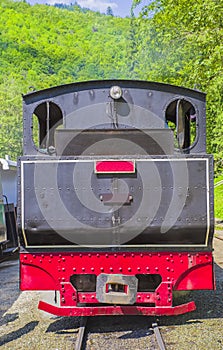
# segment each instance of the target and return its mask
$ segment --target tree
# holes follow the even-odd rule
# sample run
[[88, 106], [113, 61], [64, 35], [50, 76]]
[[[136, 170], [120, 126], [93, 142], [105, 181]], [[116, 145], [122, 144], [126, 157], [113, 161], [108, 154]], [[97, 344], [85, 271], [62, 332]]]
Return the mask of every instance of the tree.
[[129, 45], [128, 33], [130, 20], [116, 17], [94, 12], [89, 10], [85, 11], [75, 4], [71, 6], [61, 8], [38, 4], [32, 6], [25, 2], [9, 0], [2, 0], [0, 4], [1, 17], [0, 26], [0, 122], [0, 155], [8, 154], [14, 159], [22, 153], [22, 94], [29, 92], [29, 87], [34, 86], [36, 90], [43, 89], [51, 86], [84, 80], [97, 79], [126, 78], [128, 74], [127, 54]]
[[113, 16], [114, 16], [112, 8], [109, 6], [108, 6], [106, 11], [106, 15]]
[[[146, 78], [159, 81], [181, 85], [192, 88], [196, 87], [203, 91], [207, 92], [207, 148], [209, 153], [214, 153], [218, 170], [219, 166], [223, 167], [222, 163], [223, 151], [223, 140], [222, 136], [223, 130], [223, 74], [222, 63], [223, 39], [222, 3], [214, 0], [198, 0], [195, 2], [192, 0], [158, 0], [148, 1], [148, 5], [142, 11], [138, 21], [140, 25], [139, 32], [143, 34], [141, 37], [142, 41], [139, 48], [140, 52], [144, 51], [144, 56], [140, 61], [138, 71], [143, 73]], [[134, 0], [135, 5], [142, 2], [139, 0]]]

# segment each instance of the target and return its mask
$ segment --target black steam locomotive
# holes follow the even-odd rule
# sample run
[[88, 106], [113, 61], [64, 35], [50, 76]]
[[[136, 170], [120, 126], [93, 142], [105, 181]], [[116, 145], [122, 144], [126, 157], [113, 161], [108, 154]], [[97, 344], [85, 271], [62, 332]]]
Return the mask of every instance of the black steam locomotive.
[[154, 315], [174, 315], [194, 310], [194, 302], [177, 305], [174, 299], [175, 293], [186, 290], [214, 289], [212, 246], [214, 228], [213, 199], [213, 157], [206, 153], [206, 134], [205, 93], [193, 90], [164, 84], [141, 81], [121, 80], [108, 80], [69, 84], [27, 94], [23, 97], [24, 109], [24, 153], [20, 160], [18, 216], [18, 224], [22, 248], [20, 254], [22, 290], [50, 290], [56, 292], [52, 302], [40, 301], [39, 308], [57, 315], [112, 315], [131, 314]]

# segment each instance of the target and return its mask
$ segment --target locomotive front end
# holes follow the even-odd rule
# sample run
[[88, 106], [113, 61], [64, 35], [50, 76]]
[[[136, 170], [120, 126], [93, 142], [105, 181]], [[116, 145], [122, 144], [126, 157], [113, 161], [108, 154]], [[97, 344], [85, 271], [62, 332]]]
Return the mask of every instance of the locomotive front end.
[[20, 253], [21, 271], [21, 290], [55, 291], [51, 303], [40, 301], [39, 308], [56, 315], [73, 316], [138, 314], [147, 315], [175, 315], [195, 310], [195, 305], [193, 301], [177, 305], [173, 297], [176, 291], [214, 289], [212, 248], [213, 230], [213, 157], [206, 154], [205, 141], [205, 95], [200, 92], [168, 85], [137, 81], [120, 81], [94, 81], [67, 85], [32, 93], [24, 96], [24, 154], [20, 161], [19, 199], [19, 229], [23, 248]]

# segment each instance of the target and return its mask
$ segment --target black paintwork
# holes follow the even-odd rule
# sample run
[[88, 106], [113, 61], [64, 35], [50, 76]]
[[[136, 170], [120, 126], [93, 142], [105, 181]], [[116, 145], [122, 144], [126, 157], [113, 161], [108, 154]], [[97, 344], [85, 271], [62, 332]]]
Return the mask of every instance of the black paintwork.
[[[100, 244], [102, 232], [107, 232], [106, 244], [119, 247], [123, 245], [122, 234], [129, 238], [124, 243], [133, 247], [147, 245], [161, 249], [184, 249], [187, 245], [201, 249], [211, 248], [213, 236], [213, 157], [206, 154], [205, 94], [197, 91], [163, 84], [134, 81], [115, 81], [86, 82], [66, 85], [24, 95], [24, 155], [21, 159], [20, 167], [22, 176], [19, 180], [19, 195], [18, 224], [23, 245], [42, 247], [76, 246], [80, 235], [84, 236], [86, 244]], [[194, 145], [180, 152], [173, 149], [173, 132], [165, 127], [165, 117], [171, 120], [175, 117], [172, 107], [177, 99], [182, 99], [193, 105], [197, 116], [198, 133]], [[128, 194], [134, 199], [115, 210], [111, 203], [111, 213], [99, 213], [93, 208], [100, 200], [100, 195], [111, 194], [115, 182], [124, 181], [128, 188]], [[94, 174], [94, 160], [103, 158], [130, 159], [136, 160], [136, 173], [120, 175], [109, 174], [105, 175]], [[181, 211], [166, 231], [161, 228], [168, 218], [172, 198], [177, 212], [179, 198], [183, 191], [186, 198]], [[40, 140], [45, 150], [35, 148], [32, 139], [32, 116], [34, 111], [40, 121]], [[50, 150], [46, 148], [47, 142], [44, 138], [47, 111], [46, 102], [51, 110], [49, 124], [52, 130], [47, 145], [55, 147]], [[114, 85], [119, 85], [123, 90], [123, 96], [116, 104], [109, 95], [109, 90]], [[119, 147], [118, 141], [125, 139], [139, 145], [143, 151]], [[188, 173], [188, 182], [182, 181], [183, 190], [180, 184], [183, 170], [173, 171], [173, 164], [179, 169], [186, 166]], [[92, 145], [99, 141], [104, 141], [104, 147], [86, 151]], [[90, 208], [83, 204], [78, 197], [88, 198], [88, 189]], [[112, 137], [113, 146], [106, 146], [106, 141]], [[77, 172], [74, 183], [74, 170], [81, 163], [81, 167]], [[154, 208], [158, 190], [160, 197], [158, 205]], [[85, 189], [84, 181], [89, 184], [91, 188]], [[63, 214], [64, 207], [68, 214]], [[22, 223], [25, 229], [22, 234]], [[62, 129], [56, 127], [63, 124]], [[138, 211], [143, 202], [143, 208]], [[134, 235], [138, 229], [139, 233]]]

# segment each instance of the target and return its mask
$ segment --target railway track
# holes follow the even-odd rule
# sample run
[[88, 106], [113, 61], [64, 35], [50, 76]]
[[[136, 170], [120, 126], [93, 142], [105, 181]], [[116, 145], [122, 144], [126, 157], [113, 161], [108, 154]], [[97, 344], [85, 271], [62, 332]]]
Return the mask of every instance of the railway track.
[[82, 348], [85, 332], [87, 324], [87, 317], [82, 317], [78, 333], [77, 339], [76, 341], [74, 350], [82, 350]]
[[5, 260], [0, 261], [0, 269], [4, 268], [8, 268], [14, 266], [18, 266], [18, 261], [16, 260], [17, 261], [11, 260], [12, 261], [7, 261], [7, 258], [3, 259]]
[[153, 323], [152, 325], [152, 329], [154, 333], [156, 340], [160, 350], [166, 350], [166, 347], [161, 334], [157, 323]]
[[216, 235], [214, 237], [219, 240], [223, 241], [223, 238]]
[[[83, 350], [84, 339], [86, 335], [86, 331], [88, 318], [86, 317], [82, 317], [75, 345], [74, 350]], [[159, 328], [157, 323], [153, 323], [151, 328], [150, 329], [155, 338], [157, 344], [159, 348], [159, 350], [166, 350], [166, 347]]]

